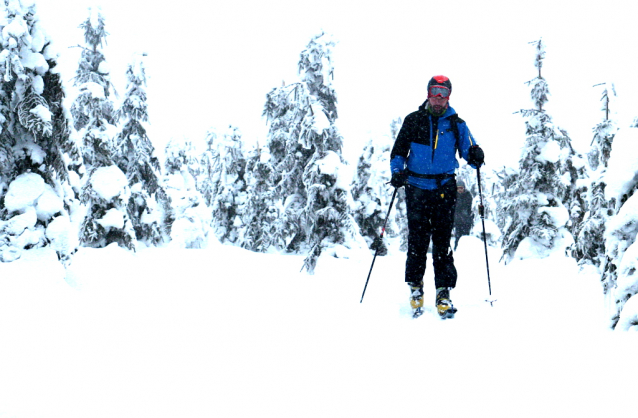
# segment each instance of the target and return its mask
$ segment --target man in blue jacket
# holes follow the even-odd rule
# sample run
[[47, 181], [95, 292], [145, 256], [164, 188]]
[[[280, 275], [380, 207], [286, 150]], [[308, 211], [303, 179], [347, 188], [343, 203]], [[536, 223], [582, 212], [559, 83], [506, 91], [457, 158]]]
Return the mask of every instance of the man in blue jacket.
[[466, 124], [449, 104], [452, 85], [447, 77], [440, 75], [432, 78], [428, 84], [428, 98], [416, 111], [406, 116], [391, 153], [391, 184], [397, 188], [405, 186], [408, 222], [408, 250], [405, 272], [405, 280], [411, 288], [411, 304], [415, 318], [423, 313], [423, 278], [426, 266], [427, 252], [431, 238], [433, 246], [433, 262], [436, 292], [436, 304], [438, 312], [443, 318], [453, 317], [455, 311], [448, 291], [456, 286], [457, 274], [450, 245], [456, 198], [456, 188], [455, 171], [459, 166], [456, 156], [456, 152], [473, 167], [477, 168], [484, 163], [484, 153], [476, 143]]

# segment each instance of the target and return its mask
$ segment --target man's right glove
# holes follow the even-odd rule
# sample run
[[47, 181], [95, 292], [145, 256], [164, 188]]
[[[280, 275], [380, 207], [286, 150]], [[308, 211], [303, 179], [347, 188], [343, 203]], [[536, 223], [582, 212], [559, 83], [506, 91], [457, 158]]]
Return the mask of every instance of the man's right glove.
[[478, 145], [474, 145], [469, 148], [468, 155], [468, 163], [476, 168], [477, 168], [484, 164], [484, 152]]
[[391, 181], [390, 182], [393, 187], [398, 188], [405, 186], [407, 184], [408, 176], [407, 172], [405, 171], [401, 171], [403, 172], [394, 172], [392, 175]]

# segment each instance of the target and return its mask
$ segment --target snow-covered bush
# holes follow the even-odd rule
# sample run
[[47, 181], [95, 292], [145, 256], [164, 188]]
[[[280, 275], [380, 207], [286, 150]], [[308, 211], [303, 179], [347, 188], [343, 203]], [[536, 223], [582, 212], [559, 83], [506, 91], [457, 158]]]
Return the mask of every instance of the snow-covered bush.
[[82, 204], [86, 206], [87, 212], [81, 227], [80, 234], [81, 243], [85, 246], [102, 248], [112, 243], [117, 243], [121, 247], [135, 250], [137, 244], [132, 223], [128, 215], [127, 206], [131, 193], [125, 174], [115, 165], [95, 169], [89, 179], [82, 192]]
[[618, 322], [614, 330], [621, 331], [638, 331], [638, 297], [632, 296], [626, 301], [620, 314]]
[[619, 130], [615, 137], [609, 161], [609, 166], [602, 181], [606, 184], [605, 193], [605, 199], [610, 203], [610, 210], [614, 214], [606, 221], [604, 236], [605, 260], [602, 279], [604, 290], [610, 300], [611, 310], [610, 315], [612, 327], [616, 325], [627, 301], [638, 292], [638, 277], [635, 273], [635, 267], [638, 263], [636, 241], [638, 234], [638, 194], [634, 194], [638, 188], [638, 159], [635, 152], [635, 145], [638, 140], [638, 129], [633, 128]]
[[60, 233], [56, 233], [52, 230], [48, 238], [46, 232], [46, 225], [54, 218], [68, 218], [64, 210], [64, 205], [62, 200], [51, 186], [45, 183], [44, 179], [37, 173], [26, 173], [18, 176], [9, 186], [7, 193], [4, 198], [4, 206], [9, 215], [7, 221], [0, 221], [0, 229], [4, 235], [0, 243], [0, 259], [5, 262], [12, 261], [20, 257], [22, 250], [26, 248], [35, 248], [44, 246], [49, 241], [59, 241], [53, 245], [64, 254], [69, 254], [76, 246]]

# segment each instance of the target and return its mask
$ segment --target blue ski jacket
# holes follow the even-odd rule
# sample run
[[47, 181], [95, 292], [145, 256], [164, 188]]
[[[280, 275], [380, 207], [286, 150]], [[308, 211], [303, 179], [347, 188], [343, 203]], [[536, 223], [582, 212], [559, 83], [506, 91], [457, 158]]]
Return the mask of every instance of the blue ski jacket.
[[[444, 114], [437, 118], [427, 111], [427, 101], [421, 105], [417, 111], [406, 116], [391, 152], [391, 172], [394, 173], [408, 170], [408, 184], [423, 189], [433, 190], [448, 182], [454, 175], [459, 165], [456, 155], [457, 150], [461, 157], [467, 161], [469, 147], [477, 144], [465, 122], [459, 118], [455, 110], [449, 106]], [[457, 141], [452, 124], [452, 118], [456, 119], [459, 137]]]

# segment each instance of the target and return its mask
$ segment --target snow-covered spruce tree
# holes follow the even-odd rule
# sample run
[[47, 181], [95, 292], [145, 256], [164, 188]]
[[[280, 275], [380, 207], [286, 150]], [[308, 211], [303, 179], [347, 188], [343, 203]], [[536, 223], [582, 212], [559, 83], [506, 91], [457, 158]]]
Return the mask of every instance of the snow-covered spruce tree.
[[343, 140], [335, 125], [337, 117], [337, 99], [332, 83], [333, 75], [332, 50], [335, 44], [328, 36], [323, 33], [312, 38], [307, 46], [301, 53], [299, 64], [300, 82], [273, 89], [267, 96], [264, 114], [269, 122], [268, 146], [271, 154], [275, 180], [275, 194], [283, 206], [277, 227], [276, 238], [279, 246], [293, 252], [308, 252], [303, 267], [312, 274], [320, 255], [325, 252], [338, 256], [338, 248], [361, 248], [365, 246], [352, 215], [352, 198], [349, 186], [340, 176], [339, 172], [344, 163], [341, 153]]
[[131, 192], [128, 204], [128, 214], [136, 234], [137, 241], [149, 245], [156, 245], [168, 240], [169, 226], [172, 222], [172, 217], [170, 201], [161, 183], [160, 164], [155, 154], [155, 150], [147, 134], [148, 112], [146, 89], [146, 74], [143, 59], [146, 54], [137, 54], [127, 69], [127, 85], [126, 92], [122, 106], [118, 111], [118, 120], [123, 122], [120, 132], [116, 139], [115, 161], [117, 165], [126, 175]]
[[352, 194], [355, 204], [353, 215], [359, 227], [360, 232], [366, 241], [369, 248], [376, 251], [379, 244], [378, 254], [382, 256], [387, 254], [387, 248], [385, 243], [378, 240], [384, 223], [389, 200], [385, 195], [394, 193], [385, 184], [389, 180], [388, 155], [389, 145], [382, 146], [377, 139], [371, 138], [366, 144], [358, 161], [352, 185]]
[[[393, 211], [395, 215], [391, 215], [396, 225], [399, 242], [399, 249], [403, 252], [407, 252], [408, 238], [407, 206], [405, 195], [405, 188], [400, 188], [398, 192]], [[392, 120], [390, 128], [392, 141], [396, 141], [397, 136], [403, 124], [403, 120], [400, 116]], [[388, 237], [394, 237], [394, 231], [393, 229]]]
[[511, 217], [505, 210], [505, 205], [509, 195], [508, 191], [518, 183], [519, 173], [516, 168], [504, 166], [499, 170], [494, 173], [499, 180], [494, 184], [496, 185], [494, 194], [496, 205], [496, 222], [498, 227], [502, 232], [512, 221]]
[[538, 71], [538, 76], [526, 84], [532, 86], [531, 97], [535, 107], [531, 109], [519, 111], [526, 119], [526, 140], [519, 163], [519, 181], [511, 188], [507, 190], [500, 218], [506, 220], [502, 245], [504, 258], [507, 263], [516, 257], [544, 257], [557, 250], [565, 249], [574, 243], [571, 235], [565, 227], [569, 219], [569, 214], [564, 204], [571, 181], [565, 177], [565, 158], [570, 153], [569, 139], [553, 125], [551, 118], [542, 107], [548, 100], [549, 89], [541, 72], [545, 51], [541, 40], [532, 43], [536, 46], [535, 66]]
[[[393, 212], [389, 217], [384, 236], [384, 241], [379, 241], [380, 235], [394, 190], [388, 183], [391, 177], [389, 167], [389, 156], [396, 135], [400, 128], [401, 118], [392, 122], [389, 136], [374, 137], [368, 140], [358, 161], [352, 184], [352, 195], [355, 203], [353, 216], [359, 227], [361, 234], [372, 251], [376, 251], [376, 245], [381, 244], [378, 255], [387, 255], [387, 248], [386, 243], [395, 238], [400, 238], [403, 226], [407, 226], [404, 211], [401, 217], [397, 209], [400, 201], [395, 198]], [[400, 193], [404, 189], [398, 189], [397, 199]], [[401, 193], [403, 200], [405, 193]]]
[[302, 179], [303, 172], [314, 151], [312, 148], [305, 148], [300, 138], [304, 131], [302, 124], [309, 124], [303, 120], [307, 117], [315, 119], [313, 114], [307, 115], [307, 107], [310, 100], [307, 86], [303, 83], [295, 83], [273, 89], [267, 96], [264, 113], [269, 122], [269, 130], [267, 144], [271, 158], [271, 164], [273, 168], [274, 194], [275, 198], [281, 205], [281, 213], [276, 225], [274, 238], [276, 247], [291, 252], [299, 252], [306, 239], [305, 230], [301, 222], [301, 216], [307, 195]]
[[[481, 171], [481, 188], [483, 199], [485, 230], [488, 244], [496, 244], [500, 239], [502, 234], [497, 224], [497, 201], [500, 191], [500, 182], [498, 174], [492, 170], [482, 166]], [[466, 186], [466, 190], [470, 192], [473, 197], [472, 206], [473, 228], [470, 234], [482, 239], [483, 227], [479, 211], [480, 201], [476, 170], [469, 165], [463, 164], [459, 169], [457, 173], [457, 179], [463, 181]]]
[[344, 175], [338, 171], [343, 165], [343, 161], [340, 155], [334, 151], [327, 151], [323, 158], [312, 160], [304, 171], [304, 183], [308, 191], [308, 197], [302, 216], [302, 221], [306, 228], [306, 235], [311, 246], [303, 266], [309, 274], [313, 274], [319, 257], [323, 253], [337, 257], [347, 255], [340, 250], [354, 248], [365, 248], [365, 242], [360, 235], [358, 227], [352, 215], [353, 202], [349, 186], [343, 179]]
[[[571, 235], [573, 241], [577, 235], [587, 210], [588, 206], [586, 199], [586, 195], [588, 187], [588, 180], [587, 159], [581, 154], [576, 152], [572, 146], [571, 141], [566, 130], [558, 129], [559, 134], [558, 138], [563, 148], [560, 158], [560, 173], [562, 173], [562, 179], [567, 187], [566, 193], [563, 202], [568, 211], [569, 219], [566, 225], [567, 229]], [[576, 242], [573, 242], [566, 250], [566, 254], [577, 258]]]
[[592, 140], [590, 152], [588, 154], [588, 160], [591, 168], [594, 172], [602, 165], [605, 169], [608, 165], [613, 141], [617, 128], [615, 123], [610, 117], [612, 98], [616, 96], [615, 87], [612, 83], [610, 93], [608, 83], [603, 83], [594, 86], [604, 86], [603, 92], [601, 97], [602, 105], [601, 109], [605, 115], [603, 121], [596, 125], [593, 130], [595, 135]]
[[112, 99], [113, 87], [111, 83], [108, 65], [101, 49], [105, 43], [105, 39], [108, 34], [105, 29], [105, 20], [100, 10], [93, 8], [89, 10], [89, 16], [79, 27], [84, 30], [85, 46], [79, 46], [82, 50], [80, 59], [74, 80], [74, 85], [78, 90], [78, 94], [71, 108], [74, 121], [74, 128], [81, 134], [83, 155], [85, 164], [88, 171], [113, 164], [114, 140], [116, 133], [116, 113]]
[[240, 230], [239, 243], [243, 248], [258, 252], [266, 252], [270, 250], [274, 241], [273, 235], [276, 222], [279, 216], [279, 206], [275, 203], [273, 191], [272, 178], [273, 171], [267, 151], [257, 146], [249, 151], [247, 155], [245, 175], [246, 187], [246, 201], [239, 211], [241, 215], [243, 226]]
[[207, 205], [212, 207], [213, 200], [217, 193], [220, 186], [220, 181], [222, 173], [220, 156], [217, 148], [217, 133], [215, 129], [211, 129], [207, 132], [205, 140], [206, 148], [202, 154], [197, 165], [199, 173], [191, 173], [197, 180], [197, 188], [204, 198]]
[[71, 109], [73, 115], [75, 128], [83, 144], [83, 157], [87, 172], [81, 196], [82, 203], [87, 211], [80, 232], [80, 241], [83, 246], [102, 247], [114, 242], [126, 248], [134, 249], [136, 245], [135, 232], [127, 211], [130, 193], [126, 176], [115, 164], [115, 139], [117, 135], [117, 117], [111, 97], [113, 87], [110, 81], [109, 70], [102, 49], [107, 35], [104, 17], [99, 9], [89, 9], [89, 16], [80, 26], [84, 31], [85, 45], [82, 49], [81, 57], [73, 84], [78, 88], [78, 95]]
[[[603, 105], [601, 110], [605, 113], [604, 120], [594, 127], [594, 135], [588, 155], [589, 169], [589, 182], [584, 190], [586, 209], [582, 220], [575, 231], [576, 243], [576, 257], [581, 264], [589, 263], [600, 267], [604, 260], [605, 255], [604, 241], [605, 225], [609, 217], [609, 206], [605, 196], [605, 185], [604, 178], [606, 173], [611, 152], [612, 143], [617, 130], [616, 124], [610, 117], [610, 93], [606, 83], [602, 96]], [[615, 91], [612, 84], [612, 93], [615, 97]]]
[[76, 194], [79, 190], [76, 170], [80, 169], [81, 159], [78, 149], [70, 133], [70, 117], [63, 107], [64, 91], [57, 69], [57, 55], [48, 36], [41, 25], [34, 2], [16, 0], [2, 2], [0, 8], [0, 71], [2, 78], [0, 89], [0, 195], [3, 199], [0, 209], [0, 260], [7, 262], [19, 258], [25, 249], [51, 245], [65, 264], [77, 247], [77, 239], [72, 230], [78, 204]]
[[238, 128], [230, 126], [228, 131], [209, 145], [210, 161], [216, 161], [210, 172], [213, 193], [211, 203], [213, 219], [212, 228], [218, 240], [223, 243], [236, 244], [239, 236], [239, 231], [243, 226], [240, 210], [246, 199], [246, 187], [245, 174], [246, 162], [244, 154], [242, 136]]
[[605, 186], [605, 198], [608, 203], [608, 216], [601, 219], [605, 220], [604, 243], [605, 256], [602, 266], [602, 282], [609, 310], [610, 326], [621, 330], [638, 329], [638, 298], [634, 295], [638, 294], [638, 246], [637, 242], [638, 230], [638, 162], [635, 151], [635, 145], [638, 140], [638, 128], [618, 129], [613, 141], [613, 147], [606, 172], [601, 181]]
[[211, 209], [207, 206], [205, 199], [198, 190], [196, 180], [202, 172], [200, 165], [201, 156], [191, 141], [172, 139], [165, 148], [165, 171], [166, 175], [163, 186], [171, 201], [174, 218], [170, 232], [171, 239], [169, 245], [180, 248], [206, 248], [211, 234], [210, 226], [212, 219]]

